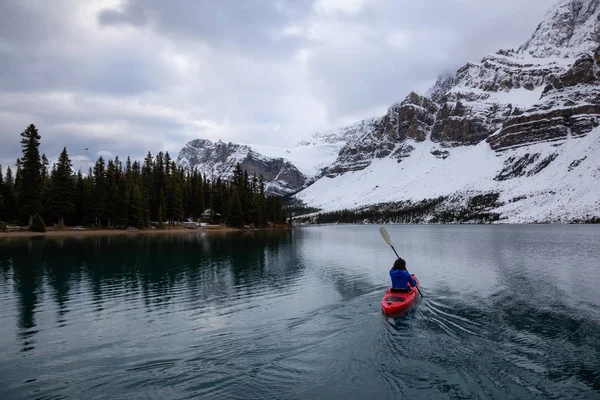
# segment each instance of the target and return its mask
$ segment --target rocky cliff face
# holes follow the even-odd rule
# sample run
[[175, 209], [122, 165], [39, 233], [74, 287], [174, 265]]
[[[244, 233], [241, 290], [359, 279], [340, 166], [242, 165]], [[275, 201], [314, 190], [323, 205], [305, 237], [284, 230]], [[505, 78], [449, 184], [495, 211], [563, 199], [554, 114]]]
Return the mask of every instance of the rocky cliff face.
[[559, 3], [548, 12], [545, 19], [538, 27], [530, 40], [519, 48], [519, 54], [526, 54], [538, 58], [571, 58], [581, 53], [594, 50], [596, 43], [600, 42], [600, 26], [598, 22], [598, 14], [600, 6], [600, 0], [566, 0]]
[[270, 158], [256, 152], [251, 147], [232, 143], [226, 143], [219, 141], [214, 143], [208, 140], [199, 139], [188, 142], [179, 153], [177, 159], [177, 164], [188, 170], [195, 168], [201, 173], [212, 179], [220, 178], [227, 180], [232, 178], [234, 169], [237, 163], [240, 163], [242, 170], [246, 169], [251, 177], [254, 173], [258, 176], [262, 174], [266, 184], [266, 192], [269, 194], [282, 195], [294, 192], [304, 185], [307, 177], [299, 171], [293, 164], [282, 158]]
[[333, 176], [346, 172], [360, 170], [368, 166], [373, 158], [384, 158], [389, 156], [399, 161], [410, 154], [413, 147], [406, 143], [407, 138], [416, 141], [424, 141], [432, 130], [438, 107], [432, 100], [413, 92], [401, 103], [390, 107], [386, 115], [373, 121], [371, 128], [342, 148], [336, 161], [328, 168], [324, 170], [323, 174]]
[[565, 73], [551, 77], [542, 94], [540, 101], [523, 111], [514, 112], [504, 123], [500, 131], [487, 139], [493, 150], [500, 150], [517, 146], [521, 146], [542, 141], [558, 141], [566, 139], [570, 136], [579, 137], [587, 134], [600, 124], [600, 47], [592, 54], [584, 54]]
[[584, 135], [597, 125], [598, 111], [597, 51], [600, 41], [600, 0], [564, 0], [549, 12], [530, 39], [517, 50], [502, 50], [486, 56], [478, 63], [468, 63], [451, 76], [440, 78], [425, 96], [412, 93], [400, 104], [392, 106], [384, 116], [375, 120], [372, 129], [349, 143], [340, 152], [338, 159], [325, 172], [329, 177], [366, 168], [374, 160], [390, 157], [399, 160], [411, 154], [413, 143], [430, 140], [443, 148], [477, 144], [486, 140], [494, 150], [546, 140], [557, 140], [571, 135]]

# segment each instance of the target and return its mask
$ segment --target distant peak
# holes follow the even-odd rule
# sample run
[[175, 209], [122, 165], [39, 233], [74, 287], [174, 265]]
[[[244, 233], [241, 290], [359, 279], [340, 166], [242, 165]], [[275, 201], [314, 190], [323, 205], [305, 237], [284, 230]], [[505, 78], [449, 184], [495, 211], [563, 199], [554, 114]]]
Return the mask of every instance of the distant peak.
[[582, 52], [588, 51], [597, 47], [600, 41], [600, 23], [598, 19], [600, 14], [600, 0], [561, 0], [547, 12], [545, 19], [539, 25], [530, 39], [520, 47], [518, 52], [523, 55], [527, 55], [538, 58], [558, 57], [563, 58], [576, 56]]
[[373, 128], [376, 118], [369, 118], [357, 122], [350, 125], [329, 131], [323, 132], [318, 132], [312, 135], [306, 140], [299, 142], [298, 146], [320, 145], [344, 142], [348, 142], [356, 138], [366, 131], [368, 131]]

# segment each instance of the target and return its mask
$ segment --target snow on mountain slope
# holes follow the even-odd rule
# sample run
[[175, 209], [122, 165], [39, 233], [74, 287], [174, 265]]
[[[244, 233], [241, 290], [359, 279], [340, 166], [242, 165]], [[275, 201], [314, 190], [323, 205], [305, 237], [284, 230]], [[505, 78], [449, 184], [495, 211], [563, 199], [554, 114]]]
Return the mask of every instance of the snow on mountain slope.
[[216, 142], [200, 139], [191, 141], [182, 148], [177, 157], [177, 164], [188, 170], [196, 169], [210, 177], [220, 177], [224, 179], [230, 179], [236, 164], [240, 163], [250, 173], [263, 174], [267, 184], [267, 189], [276, 194], [286, 194], [296, 191], [306, 183], [308, 178], [314, 177], [320, 173], [322, 169], [330, 165], [337, 157], [339, 152], [348, 142], [363, 134], [372, 128], [374, 119], [368, 119], [342, 128], [322, 133], [316, 133], [306, 140], [291, 148], [287, 148], [264, 145]]
[[316, 133], [312, 135], [307, 139], [300, 142], [294, 147], [290, 148], [286, 148], [263, 145], [250, 144], [246, 145], [250, 147], [257, 152], [269, 157], [280, 157], [290, 161], [293, 164], [304, 174], [308, 177], [316, 176], [322, 169], [332, 164], [338, 156], [340, 150], [349, 142], [371, 130], [376, 120], [375, 118], [370, 118], [344, 127], [329, 131]]
[[371, 118], [362, 120], [347, 126], [329, 131], [321, 133], [318, 132], [312, 135], [308, 140], [304, 140], [299, 143], [299, 146], [321, 145], [328, 144], [334, 144], [338, 145], [342, 143], [347, 143], [366, 133], [373, 129], [373, 127], [377, 121], [377, 118]]
[[255, 151], [251, 147], [233, 143], [215, 142], [199, 139], [188, 142], [179, 153], [177, 159], [177, 164], [181, 166], [188, 171], [195, 169], [210, 179], [220, 178], [226, 180], [232, 179], [235, 166], [239, 163], [243, 170], [247, 170], [249, 175], [263, 175], [266, 184], [265, 189], [268, 194], [284, 195], [296, 191], [306, 183], [306, 177], [292, 164], [283, 158], [268, 157]]
[[555, 57], [557, 58], [578, 57], [580, 53], [593, 50], [600, 36], [600, 26], [598, 22], [600, 11], [600, 0], [561, 0], [552, 8], [548, 12], [542, 23], [538, 27], [531, 38], [519, 50], [518, 54], [541, 58]]
[[308, 177], [314, 176], [323, 168], [331, 164], [336, 158], [340, 150], [347, 142], [336, 142], [329, 144], [316, 144], [300, 145], [290, 148], [285, 148], [262, 145], [255, 145], [253, 144], [245, 145], [250, 147], [256, 152], [272, 158], [283, 158], [289, 161], [301, 172]]
[[444, 196], [462, 197], [467, 198], [479, 193], [498, 192], [503, 205], [497, 210], [505, 218], [504, 222], [519, 223], [539, 221], [568, 221], [600, 214], [600, 127], [584, 137], [567, 139], [563, 144], [541, 143], [497, 153], [484, 142], [474, 146], [445, 149], [450, 154], [444, 160], [431, 154], [440, 147], [431, 141], [410, 143], [415, 148], [410, 157], [399, 162], [391, 157], [375, 160], [368, 168], [332, 177], [324, 177], [295, 196], [308, 205], [326, 211], [333, 211], [346, 208], [350, 209], [382, 203], [407, 200], [416, 201]]

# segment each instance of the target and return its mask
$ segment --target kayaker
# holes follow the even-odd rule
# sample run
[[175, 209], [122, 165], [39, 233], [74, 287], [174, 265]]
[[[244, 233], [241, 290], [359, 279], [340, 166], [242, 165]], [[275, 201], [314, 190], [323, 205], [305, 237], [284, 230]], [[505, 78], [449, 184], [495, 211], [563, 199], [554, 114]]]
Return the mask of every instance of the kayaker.
[[411, 288], [408, 286], [409, 282], [412, 287], [416, 287], [416, 282], [407, 270], [406, 267], [406, 262], [403, 258], [398, 258], [394, 263], [393, 267], [390, 271], [390, 275], [392, 282], [392, 291], [397, 292], [411, 292]]

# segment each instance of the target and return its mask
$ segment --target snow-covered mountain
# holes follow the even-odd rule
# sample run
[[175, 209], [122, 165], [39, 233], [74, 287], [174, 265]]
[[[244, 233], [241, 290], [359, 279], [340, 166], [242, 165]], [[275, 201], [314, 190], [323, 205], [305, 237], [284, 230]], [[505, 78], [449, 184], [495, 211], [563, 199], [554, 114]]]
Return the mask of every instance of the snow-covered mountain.
[[272, 158], [259, 153], [248, 146], [233, 143], [215, 142], [201, 139], [197, 139], [187, 143], [179, 153], [177, 159], [177, 164], [188, 170], [197, 169], [201, 174], [205, 174], [208, 178], [213, 179], [220, 178], [226, 180], [232, 179], [234, 169], [237, 163], [251, 175], [255, 174], [258, 176], [262, 174], [266, 184], [265, 190], [269, 194], [283, 195], [295, 191], [305, 184], [306, 178], [293, 164], [282, 158]]
[[318, 175], [322, 169], [329, 166], [337, 157], [341, 149], [350, 141], [370, 130], [373, 126], [371, 120], [365, 120], [349, 126], [328, 132], [313, 134], [308, 140], [304, 140], [294, 147], [286, 148], [264, 145], [225, 143], [221, 141], [213, 142], [209, 140], [199, 139], [188, 142], [179, 152], [176, 163], [186, 170], [196, 169], [211, 178], [231, 179], [236, 164], [240, 162], [242, 169], [247, 169], [250, 176], [254, 173], [258, 175], [262, 174], [265, 180], [267, 193], [279, 195], [284, 195], [295, 192], [310, 183], [312, 178]]
[[444, 212], [479, 194], [489, 192], [499, 195], [494, 208], [509, 221], [559, 221], [600, 215], [600, 132], [597, 128], [600, 124], [600, 0], [563, 0], [550, 10], [531, 38], [517, 50], [502, 50], [486, 56], [478, 63], [468, 63], [451, 76], [441, 78], [425, 95], [410, 93], [404, 101], [391, 107], [384, 116], [373, 121], [373, 128], [351, 141], [341, 149], [338, 157], [317, 181], [295, 196], [308, 206], [328, 210], [371, 206], [380, 203], [423, 200], [444, 197], [437, 212]]

